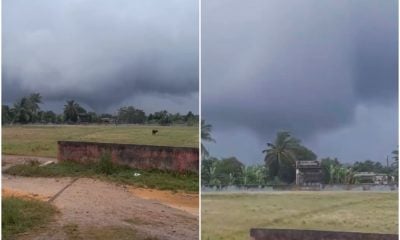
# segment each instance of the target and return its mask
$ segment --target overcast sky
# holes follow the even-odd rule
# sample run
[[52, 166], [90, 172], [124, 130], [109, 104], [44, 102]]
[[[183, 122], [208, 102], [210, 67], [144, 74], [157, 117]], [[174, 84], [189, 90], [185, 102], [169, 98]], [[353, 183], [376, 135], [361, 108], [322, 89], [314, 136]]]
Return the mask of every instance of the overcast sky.
[[100, 112], [113, 111], [123, 105], [133, 105], [148, 112], [165, 109], [169, 111], [186, 113], [190, 110], [198, 113], [198, 0], [70, 0], [66, 1], [56, 0], [4, 0], [3, 5], [3, 60], [2, 69], [3, 103], [11, 103], [23, 96], [33, 92], [40, 92], [45, 103], [44, 108], [60, 109], [66, 100], [73, 99], [89, 108]]
[[237, 156], [241, 161], [249, 164], [262, 163], [263, 159], [262, 150], [266, 148], [266, 143], [274, 140], [277, 131], [286, 130], [302, 140], [304, 144], [315, 152], [319, 157], [338, 157], [340, 161], [349, 162], [368, 160], [385, 161], [387, 155], [398, 146], [398, 50], [397, 1], [355, 0], [301, 0], [297, 1], [283, 0], [211, 0], [203, 1], [202, 20], [202, 118], [213, 125], [213, 137], [217, 140], [217, 144], [206, 144], [212, 155], [219, 157]]

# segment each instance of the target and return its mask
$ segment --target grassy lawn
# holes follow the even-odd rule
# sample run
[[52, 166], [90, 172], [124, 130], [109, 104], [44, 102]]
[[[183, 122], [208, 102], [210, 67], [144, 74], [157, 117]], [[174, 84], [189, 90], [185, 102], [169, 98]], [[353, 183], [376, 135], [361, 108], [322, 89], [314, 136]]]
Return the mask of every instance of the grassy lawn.
[[382, 233], [398, 233], [398, 193], [364, 192], [274, 192], [269, 193], [207, 194], [202, 194], [202, 239], [249, 239], [249, 228], [284, 228], [341, 231], [371, 232]]
[[[92, 177], [104, 180], [131, 185], [139, 187], [150, 188], [154, 188], [162, 190], [168, 190], [190, 192], [198, 192], [198, 175], [193, 173], [181, 174], [156, 170], [148, 171], [131, 169], [131, 168], [120, 166], [113, 166], [97, 164], [84, 165], [71, 162], [62, 162], [41, 167], [37, 164], [30, 164], [16, 165], [6, 170], [5, 173], [13, 175], [17, 175], [31, 177]], [[134, 173], [139, 173], [141, 176], [135, 176]]]
[[[57, 153], [57, 141], [61, 140], [82, 141], [108, 142], [113, 143], [125, 143], [151, 145], [189, 147], [198, 147], [198, 127], [172, 126], [157, 126], [135, 125], [121, 125], [117, 126], [111, 125], [63, 125], [59, 126], [35, 125], [28, 125], [26, 126], [2, 127], [2, 146], [3, 154], [32, 156], [51, 157], [56, 157]], [[159, 131], [157, 135], [152, 136], [152, 129], [158, 129]]]
[[2, 197], [2, 233], [3, 239], [15, 239], [15, 235], [19, 233], [25, 232], [32, 229], [43, 225], [49, 222], [57, 211], [52, 205], [46, 202], [42, 202], [37, 200], [25, 199], [13, 197]]

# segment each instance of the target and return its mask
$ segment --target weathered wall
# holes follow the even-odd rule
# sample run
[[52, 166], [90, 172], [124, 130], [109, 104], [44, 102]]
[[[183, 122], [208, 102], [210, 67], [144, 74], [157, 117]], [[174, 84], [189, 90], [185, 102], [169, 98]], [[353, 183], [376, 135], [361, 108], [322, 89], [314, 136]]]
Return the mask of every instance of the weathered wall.
[[128, 166], [139, 169], [154, 169], [167, 170], [181, 172], [194, 172], [198, 173], [199, 169], [199, 152], [197, 148], [175, 147], [159, 146], [124, 144], [85, 142], [59, 141], [58, 144], [58, 161], [73, 161], [83, 163], [97, 162], [104, 152], [109, 152], [111, 155], [113, 163]]
[[397, 240], [399, 235], [391, 234], [380, 234], [368, 233], [346, 232], [318, 231], [306, 230], [280, 229], [250, 229], [250, 235], [251, 239], [256, 240], [305, 240], [303, 239], [312, 240]]

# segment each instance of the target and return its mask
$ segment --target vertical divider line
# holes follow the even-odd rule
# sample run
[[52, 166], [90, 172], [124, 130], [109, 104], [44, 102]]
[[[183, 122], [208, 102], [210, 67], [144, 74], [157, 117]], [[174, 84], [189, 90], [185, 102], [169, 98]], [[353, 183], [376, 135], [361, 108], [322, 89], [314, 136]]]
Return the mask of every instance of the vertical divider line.
[[198, 19], [199, 23], [198, 24], [198, 31], [199, 31], [198, 35], [199, 37], [198, 42], [199, 46], [198, 61], [198, 66], [199, 76], [198, 80], [199, 84], [199, 115], [199, 192], [198, 190], [199, 198], [199, 212], [198, 216], [199, 222], [199, 240], [201, 240], [201, 209], [202, 205], [201, 204], [202, 200], [201, 191], [201, 167], [202, 163], [201, 154], [201, 123], [202, 119], [201, 100], [202, 96], [201, 92], [202, 71], [201, 64], [201, 35], [202, 31], [201, 30], [202, 26], [201, 22], [202, 16], [202, 0], [198, 0], [198, 15], [199, 13]]

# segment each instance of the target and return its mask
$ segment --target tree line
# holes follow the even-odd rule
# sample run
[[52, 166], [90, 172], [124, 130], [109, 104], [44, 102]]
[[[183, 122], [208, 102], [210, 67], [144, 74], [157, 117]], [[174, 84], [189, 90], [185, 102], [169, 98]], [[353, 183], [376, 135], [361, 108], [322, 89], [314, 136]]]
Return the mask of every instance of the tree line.
[[[273, 142], [268, 142], [266, 149], [262, 151], [265, 155], [263, 164], [247, 166], [235, 157], [224, 158], [220, 159], [211, 156], [206, 148], [202, 149], [202, 185], [259, 185], [290, 184], [294, 182], [296, 177], [295, 161], [318, 160], [317, 155], [311, 150], [302, 144], [300, 140], [294, 137], [288, 132], [282, 132], [278, 132]], [[355, 176], [356, 173], [367, 172], [372, 172], [394, 176], [398, 180], [398, 150], [394, 150], [391, 154], [391, 164], [384, 165], [381, 163], [370, 160], [362, 161], [358, 161], [352, 164], [346, 163], [342, 163], [336, 158], [324, 158], [320, 159], [323, 176], [322, 183], [327, 184], [356, 184], [358, 180]], [[202, 141], [207, 142], [216, 142], [211, 136], [212, 126], [202, 121]]]
[[16, 123], [20, 124], [39, 123], [47, 124], [48, 123], [58, 124], [95, 123], [104, 123], [127, 124], [151, 124], [168, 125], [177, 124], [194, 125], [198, 124], [199, 116], [194, 114], [190, 111], [186, 114], [183, 115], [179, 113], [170, 113], [166, 110], [163, 110], [146, 115], [144, 111], [133, 106], [126, 106], [119, 108], [115, 114], [105, 113], [99, 114], [93, 111], [88, 111], [75, 100], [68, 100], [65, 104], [62, 113], [58, 114], [52, 111], [46, 111], [41, 109], [40, 106], [43, 102], [40, 93], [34, 93], [17, 100], [11, 107], [7, 105], [2, 105], [2, 124], [12, 124]]

